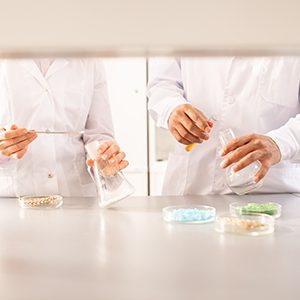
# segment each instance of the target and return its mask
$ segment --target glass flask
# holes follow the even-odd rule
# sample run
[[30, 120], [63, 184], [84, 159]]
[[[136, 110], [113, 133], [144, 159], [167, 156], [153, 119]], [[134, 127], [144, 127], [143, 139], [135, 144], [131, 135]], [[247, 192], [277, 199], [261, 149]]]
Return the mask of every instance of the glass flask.
[[90, 158], [94, 160], [94, 164], [93, 167], [89, 167], [89, 172], [96, 185], [97, 189], [98, 198], [100, 207], [107, 207], [118, 201], [127, 197], [134, 192], [134, 188], [127, 180], [124, 176], [122, 172], [108, 162], [98, 157], [97, 153], [100, 143], [99, 141], [95, 141], [86, 145], [85, 147]]
[[[235, 193], [239, 195], [243, 195], [258, 189], [262, 186], [263, 182], [262, 180], [256, 183], [253, 178], [261, 166], [261, 163], [258, 161], [256, 161], [235, 173], [232, 168], [233, 164], [226, 168], [226, 173], [225, 177], [226, 179], [226, 183], [231, 190]], [[220, 131], [220, 135], [219, 135], [222, 146], [224, 146], [233, 139], [236, 138], [231, 128]]]

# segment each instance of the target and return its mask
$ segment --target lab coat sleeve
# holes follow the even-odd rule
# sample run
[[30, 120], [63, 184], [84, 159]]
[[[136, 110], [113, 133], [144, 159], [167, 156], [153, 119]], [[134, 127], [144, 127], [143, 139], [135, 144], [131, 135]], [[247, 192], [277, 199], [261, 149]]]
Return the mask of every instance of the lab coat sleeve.
[[5, 156], [1, 154], [0, 155], [0, 169], [2, 169], [6, 167], [11, 164], [12, 160], [12, 158]]
[[108, 97], [107, 84], [105, 74], [104, 66], [102, 60], [94, 60], [94, 89], [92, 99], [88, 116], [86, 123], [84, 137], [84, 143], [87, 144], [91, 142], [96, 140], [100, 141], [109, 140], [114, 140], [114, 132], [112, 119], [110, 106]]
[[168, 130], [168, 120], [171, 113], [177, 106], [188, 103], [184, 95], [183, 81], [182, 83], [180, 60], [174, 59], [149, 59], [149, 78], [147, 90], [147, 95], [149, 99], [148, 105], [149, 113], [156, 123], [157, 126]]
[[271, 137], [277, 144], [281, 152], [281, 160], [300, 160], [300, 113], [293, 118], [289, 119], [289, 121], [283, 126], [266, 134]]

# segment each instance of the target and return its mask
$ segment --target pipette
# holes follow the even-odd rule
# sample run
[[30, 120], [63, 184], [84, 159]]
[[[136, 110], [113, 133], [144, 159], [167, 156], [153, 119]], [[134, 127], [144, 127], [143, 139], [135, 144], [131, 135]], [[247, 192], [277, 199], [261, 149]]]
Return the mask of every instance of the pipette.
[[31, 130], [37, 133], [38, 134], [42, 134], [59, 135], [66, 135], [79, 136], [83, 135], [84, 131], [52, 131], [48, 129], [47, 129], [43, 131], [41, 130]]

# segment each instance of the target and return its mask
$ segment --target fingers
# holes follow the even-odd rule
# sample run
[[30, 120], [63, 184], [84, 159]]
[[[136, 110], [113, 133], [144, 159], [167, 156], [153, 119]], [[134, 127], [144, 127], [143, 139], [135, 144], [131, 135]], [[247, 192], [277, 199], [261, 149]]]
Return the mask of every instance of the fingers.
[[227, 155], [220, 165], [223, 169], [234, 163], [236, 164], [232, 168], [233, 172], [237, 172], [248, 166], [254, 162], [259, 161], [261, 165], [258, 171], [253, 178], [254, 181], [257, 182], [261, 180], [267, 173], [271, 166], [279, 162], [281, 157], [280, 149], [274, 141], [269, 137], [264, 135], [254, 134], [250, 134], [233, 140], [226, 145], [223, 149], [222, 156]]
[[16, 130], [18, 128], [16, 124], [12, 124], [14, 125], [11, 125], [10, 130]]
[[267, 173], [270, 167], [268, 164], [262, 164], [260, 168], [253, 178], [254, 182], [256, 183], [260, 181]]
[[0, 150], [2, 150], [6, 148], [10, 147], [19, 143], [27, 140], [31, 140], [32, 138], [36, 138], [37, 136], [38, 135], [34, 132], [29, 132], [24, 135], [15, 138], [2, 140], [0, 143]]
[[212, 128], [214, 124], [212, 120], [208, 120], [207, 123], [211, 128]]
[[[10, 126], [9, 130], [14, 130], [18, 128], [17, 125], [14, 124]], [[0, 131], [7, 131], [8, 129], [4, 127], [0, 127]]]
[[178, 142], [182, 143], [187, 145], [193, 143], [200, 143], [204, 141], [210, 139], [208, 134], [211, 130], [213, 123], [208, 121], [204, 114], [193, 106], [189, 104], [184, 104], [174, 109], [169, 118], [168, 122], [169, 128], [171, 132]]
[[190, 118], [197, 127], [203, 131], [209, 130], [208, 121], [208, 120], [203, 113], [191, 105], [187, 105], [185, 110], [185, 114]]
[[98, 149], [98, 152], [100, 155], [104, 153], [114, 142], [111, 140], [107, 141], [105, 141], [101, 143]]
[[[256, 161], [260, 161], [261, 162], [261, 166], [260, 168], [253, 178], [254, 182], [259, 182], [267, 173], [270, 167], [270, 165], [267, 160], [264, 160], [264, 157], [266, 157], [266, 154], [261, 151], [257, 150], [248, 154], [237, 162], [232, 168], [233, 172], [237, 172], [251, 164]], [[230, 163], [222, 164], [222, 163], [226, 161], [226, 160], [221, 163], [221, 168], [226, 168], [226, 166], [230, 165]]]
[[119, 152], [118, 154], [113, 156], [109, 161], [110, 164], [116, 164], [114, 163], [118, 164], [119, 163], [123, 160], [124, 160], [126, 156], [124, 152]]
[[[205, 131], [201, 129], [186, 115], [185, 114], [181, 120], [181, 126], [183, 126], [187, 132], [188, 132], [197, 138], [197, 137], [201, 137], [204, 134], [207, 136], [204, 132]], [[210, 126], [206, 126], [208, 127], [206, 128], [210, 128]], [[206, 124], [208, 125], [208, 123]], [[209, 130], [210, 132], [210, 129]]]
[[125, 168], [129, 165], [129, 162], [126, 160], [124, 160], [126, 156], [124, 152], [120, 151], [122, 152], [120, 152], [108, 160], [109, 164], [114, 165], [115, 165], [118, 170], [121, 170]]
[[[129, 161], [125, 160], [126, 154], [122, 151], [120, 151], [120, 147], [113, 141], [104, 141], [100, 146], [98, 150], [99, 156], [102, 160], [107, 161], [110, 165], [114, 165], [117, 169], [121, 170], [127, 167], [129, 163], [127, 162]], [[93, 160], [87, 160], [87, 165], [92, 167], [94, 163]]]
[[180, 124], [178, 124], [178, 126], [176, 128], [180, 136], [186, 140], [190, 143], [200, 143], [203, 139], [206, 140], [208, 139], [208, 135], [202, 132], [199, 133], [199, 136], [195, 136], [182, 125]]
[[27, 147], [22, 150], [18, 152], [13, 154], [13, 157], [17, 159], [19, 159], [23, 158], [23, 157], [27, 151], [28, 149], [28, 147]]
[[[175, 129], [175, 128], [171, 130], [171, 132], [177, 141], [183, 144], [187, 145], [191, 144], [191, 142], [183, 137], [184, 136], [181, 136], [179, 132]], [[199, 142], [200, 143], [203, 141]]]
[[[111, 142], [104, 142], [106, 143], [105, 147], [106, 147], [104, 151], [102, 150], [104, 147], [99, 151], [100, 157], [104, 160], [108, 160], [112, 158], [113, 156], [118, 154], [120, 150], [120, 147], [116, 144], [114, 142], [110, 141]], [[100, 149], [101, 145], [99, 148]], [[103, 152], [100, 152], [101, 151]]]
[[129, 162], [125, 160], [123, 160], [123, 162], [122, 160], [118, 166], [119, 170], [125, 169], [129, 164]]
[[223, 168], [225, 168], [233, 163], [237, 162], [244, 158], [245, 157], [250, 153], [256, 150], [256, 148], [253, 144], [249, 143], [234, 150], [227, 154], [224, 160], [222, 161], [220, 166]]
[[246, 167], [255, 161], [259, 160], [262, 158], [262, 154], [261, 151], [255, 151], [250, 153], [236, 163], [232, 168], [233, 171], [236, 172]]
[[220, 152], [220, 155], [223, 156], [224, 156], [230, 152], [246, 144], [250, 141], [254, 139], [255, 139], [256, 135], [254, 134], [248, 134], [250, 135], [245, 135], [241, 137], [236, 138], [232, 140], [224, 146]]
[[[10, 130], [5, 132], [4, 136], [3, 136], [2, 140], [15, 138], [20, 137], [27, 134], [28, 132], [28, 130], [24, 128], [15, 128], [17, 129]], [[13, 128], [13, 127], [14, 126], [10, 127]]]
[[1, 127], [3, 128], [0, 128], [0, 143], [3, 139], [4, 141], [4, 136], [6, 131], [5, 128]]
[[[30, 143], [37, 137], [36, 134], [30, 137], [30, 138], [13, 145], [2, 150], [1, 151], [2, 155], [9, 156], [10, 156], [21, 151], [21, 155], [23, 152], [22, 152], [24, 149], [26, 153], [27, 149], [27, 148]], [[18, 157], [18, 155], [15, 156]], [[24, 153], [22, 156], [23, 157]]]

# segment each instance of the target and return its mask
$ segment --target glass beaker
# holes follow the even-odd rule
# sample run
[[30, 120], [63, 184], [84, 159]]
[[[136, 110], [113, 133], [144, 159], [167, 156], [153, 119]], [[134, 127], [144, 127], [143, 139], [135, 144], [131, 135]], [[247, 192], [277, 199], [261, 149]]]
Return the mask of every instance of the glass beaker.
[[[228, 187], [235, 193], [239, 195], [243, 195], [253, 191], [261, 187], [263, 183], [263, 179], [258, 182], [254, 182], [253, 178], [258, 171], [262, 164], [258, 161], [254, 161], [253, 163], [242, 169], [237, 172], [233, 172], [232, 165], [226, 168], [226, 174], [225, 176]], [[235, 134], [233, 133], [232, 129], [228, 128], [229, 129], [222, 130], [219, 135], [222, 146], [224, 146], [230, 141], [235, 138]]]
[[94, 166], [88, 168], [90, 174], [96, 185], [97, 189], [98, 198], [100, 207], [107, 207], [118, 201], [127, 197], [134, 192], [134, 188], [125, 177], [122, 172], [108, 162], [98, 157], [97, 153], [100, 143], [99, 141], [95, 141], [86, 145], [85, 147], [90, 158], [94, 160]]

